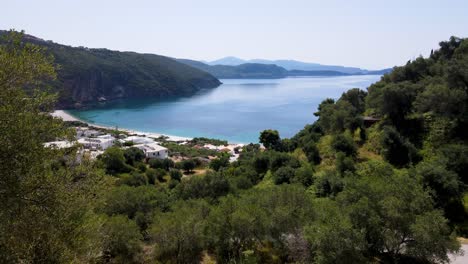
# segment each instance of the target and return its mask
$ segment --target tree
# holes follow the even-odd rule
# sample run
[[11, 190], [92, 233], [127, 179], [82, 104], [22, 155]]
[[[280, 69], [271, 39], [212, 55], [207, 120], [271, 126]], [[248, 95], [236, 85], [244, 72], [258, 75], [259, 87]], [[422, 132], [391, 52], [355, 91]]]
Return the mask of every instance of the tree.
[[405, 166], [411, 162], [415, 162], [419, 160], [416, 148], [406, 139], [400, 135], [396, 129], [392, 127], [388, 126], [383, 129], [383, 134], [381, 140], [381, 144], [383, 149], [382, 154], [385, 159], [392, 164], [396, 166]]
[[56, 96], [47, 92], [49, 84], [54, 81], [56, 75], [53, 65], [53, 58], [47, 55], [42, 48], [22, 42], [24, 35], [10, 30], [5, 39], [0, 40], [0, 139], [2, 149], [0, 156], [0, 263], [51, 263], [92, 262], [92, 258], [98, 254], [99, 239], [96, 235], [100, 220], [95, 217], [93, 209], [97, 199], [96, 194], [102, 186], [101, 175], [93, 165], [85, 162], [80, 165], [74, 164], [76, 149], [62, 150], [44, 148], [43, 143], [58, 138], [69, 138], [72, 132], [66, 129], [61, 120], [53, 118], [46, 113], [52, 111]]
[[170, 171], [170, 175], [171, 179], [178, 181], [181, 181], [183, 175], [181, 171], [177, 169], [171, 169]]
[[164, 176], [166, 175], [166, 171], [163, 169], [159, 168], [155, 170], [155, 174], [157, 179], [161, 182], [164, 182], [165, 181]]
[[145, 154], [142, 150], [135, 147], [131, 147], [124, 150], [124, 155], [126, 163], [132, 166], [136, 165], [135, 164], [135, 162], [139, 162], [143, 160], [145, 158]]
[[137, 256], [141, 251], [141, 241], [143, 238], [136, 223], [125, 216], [119, 216], [110, 216], [101, 229], [104, 237], [103, 254], [105, 259], [114, 261], [118, 263], [133, 262], [137, 262]]
[[208, 203], [201, 201], [192, 201], [184, 203], [180, 202], [174, 205], [170, 212], [155, 214], [152, 227], [150, 231], [152, 240], [155, 245], [155, 255], [158, 260], [165, 263], [200, 263], [201, 255], [205, 245], [205, 237], [204, 233], [206, 224], [206, 218], [210, 209]]
[[463, 186], [462, 182], [458, 178], [457, 173], [447, 170], [445, 164], [441, 160], [424, 161], [420, 163], [415, 167], [416, 173], [425, 188], [429, 190], [436, 206], [443, 209], [447, 217], [451, 220], [455, 220], [462, 221], [464, 214], [464, 208], [462, 204]]
[[346, 100], [340, 100], [335, 103], [325, 100], [319, 107], [319, 111], [313, 114], [319, 117], [318, 124], [325, 132], [330, 133], [340, 133], [347, 129], [353, 131], [358, 128], [362, 126], [362, 120], [357, 110], [351, 103]]
[[100, 159], [103, 163], [106, 169], [106, 172], [109, 174], [115, 175], [119, 173], [126, 173], [131, 171], [132, 169], [129, 165], [125, 163], [125, 159], [124, 152], [123, 150], [117, 147], [109, 147], [100, 157]]
[[354, 229], [365, 231], [366, 247], [365, 252], [375, 252], [393, 261], [402, 257], [426, 260], [432, 262], [444, 262], [448, 260], [447, 253], [457, 251], [459, 246], [455, 238], [451, 236], [451, 232], [441, 212], [433, 208], [432, 199], [415, 178], [405, 173], [397, 173], [393, 171], [387, 171], [385, 166], [375, 167], [369, 171], [364, 163], [363, 170], [356, 171], [360, 178], [347, 179], [346, 187], [338, 196], [337, 200], [342, 210], [348, 214]]
[[155, 169], [150, 168], [148, 169], [147, 169], [145, 173], [148, 180], [148, 182], [150, 185], [154, 185], [156, 182], [157, 177], [157, 173]]
[[333, 137], [332, 145], [332, 148], [337, 152], [341, 152], [345, 154], [346, 156], [355, 157], [357, 154], [357, 149], [356, 145], [351, 137], [343, 134], [339, 134]]
[[367, 95], [367, 92], [357, 88], [353, 88], [343, 93], [339, 100], [343, 100], [348, 102], [355, 108], [358, 113], [363, 113], [365, 110], [365, 99]]
[[307, 164], [299, 168], [295, 171], [293, 179], [290, 181], [293, 183], [299, 183], [306, 187], [308, 187], [312, 185], [313, 183], [313, 177], [314, 171], [311, 165], [309, 164]]
[[188, 179], [181, 182], [176, 188], [176, 192], [179, 198], [186, 200], [191, 199], [207, 198], [211, 200], [214, 200], [221, 196], [228, 194], [231, 189], [229, 182], [224, 174], [212, 172], [208, 172], [205, 176], [193, 176]]
[[[151, 215], [157, 211], [166, 211], [169, 209], [170, 205], [169, 193], [164, 189], [151, 186], [143, 186], [133, 187], [125, 185], [115, 187], [108, 191], [104, 196], [103, 202], [98, 209], [98, 213], [103, 213], [109, 216], [118, 215], [124, 215], [130, 219], [135, 220], [139, 214], [140, 221], [138, 224], [143, 232], [151, 222]], [[146, 219], [147, 223], [141, 223], [141, 219]]]
[[264, 263], [285, 262], [289, 259], [301, 257], [288, 250], [288, 242], [294, 239], [300, 240], [301, 236], [298, 231], [314, 215], [311, 198], [300, 185], [281, 185], [263, 189], [253, 189], [240, 193], [240, 197], [229, 195], [220, 199], [219, 206], [214, 207], [210, 212], [207, 224], [208, 248], [216, 252], [217, 260], [223, 263], [242, 262], [248, 258], [243, 252], [252, 251], [254, 261]]
[[164, 158], [166, 159], [163, 159], [163, 169], [166, 169], [164, 170], [169, 171], [170, 169], [175, 167], [175, 165], [174, 161], [168, 158]]
[[273, 177], [274, 183], [278, 185], [284, 183], [290, 183], [292, 178], [294, 177], [295, 171], [293, 168], [289, 167], [281, 167], [273, 173]]
[[150, 167], [154, 169], [164, 169], [164, 165], [163, 160], [159, 159], [150, 159], [149, 162], [148, 161]]
[[260, 143], [261, 143], [268, 149], [275, 149], [279, 147], [280, 147], [281, 141], [279, 134], [280, 133], [276, 130], [274, 130], [268, 129], [270, 130], [265, 130], [261, 132], [259, 139]]
[[123, 175], [120, 177], [119, 184], [122, 184], [132, 186], [136, 186], [147, 185], [148, 183], [148, 179], [146, 175], [142, 173], [136, 172], [131, 172], [133, 173]]
[[314, 255], [313, 263], [365, 263], [364, 251], [365, 245], [365, 239], [364, 234], [354, 227], [349, 217], [345, 214], [343, 214], [341, 209], [333, 200], [317, 200], [314, 204], [317, 214], [316, 219], [309, 225], [305, 227], [305, 236], [310, 245], [313, 257]]
[[185, 172], [186, 173], [188, 173], [192, 172], [192, 171], [195, 167], [195, 161], [191, 159], [187, 160], [182, 161], [182, 167]]
[[212, 160], [209, 165], [213, 170], [218, 171], [222, 168], [224, 167], [228, 167], [229, 165], [229, 156], [225, 155], [224, 155], [220, 157]]
[[269, 165], [270, 161], [268, 156], [263, 154], [257, 154], [253, 159], [253, 166], [256, 172], [260, 174], [261, 173], [266, 173], [269, 167]]

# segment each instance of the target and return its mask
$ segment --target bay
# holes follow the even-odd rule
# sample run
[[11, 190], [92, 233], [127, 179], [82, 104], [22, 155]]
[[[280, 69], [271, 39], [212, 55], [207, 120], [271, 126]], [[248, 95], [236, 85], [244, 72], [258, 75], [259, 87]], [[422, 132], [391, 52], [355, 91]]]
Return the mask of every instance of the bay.
[[277, 129], [282, 137], [291, 137], [299, 131], [307, 124], [313, 123], [317, 119], [313, 114], [317, 109], [320, 102], [327, 98], [338, 99], [342, 93], [352, 88], [359, 88], [364, 89], [381, 78], [376, 75], [361, 75], [359, 76], [324, 77], [311, 77], [276, 79], [230, 79], [220, 80], [224, 83], [215, 89], [205, 90], [189, 97], [167, 98], [163, 100], [151, 99], [132, 99], [113, 102], [89, 110], [71, 110], [69, 113], [85, 121], [96, 124], [147, 132], [151, 132], [186, 137], [207, 137], [227, 140], [234, 143], [243, 143], [258, 142], [259, 133], [265, 129]]

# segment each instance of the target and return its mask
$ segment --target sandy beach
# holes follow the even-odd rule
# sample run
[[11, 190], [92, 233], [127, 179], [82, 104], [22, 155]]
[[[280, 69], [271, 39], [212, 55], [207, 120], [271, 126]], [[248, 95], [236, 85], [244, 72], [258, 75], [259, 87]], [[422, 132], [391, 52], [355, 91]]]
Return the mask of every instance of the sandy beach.
[[[169, 135], [156, 133], [137, 131], [128, 129], [120, 128], [117, 130], [122, 131], [131, 134], [132, 134], [149, 137], [153, 138], [157, 138], [162, 136], [167, 137], [168, 142], [169, 141], [188, 141], [192, 139], [192, 138]], [[106, 129], [115, 129], [114, 127], [108, 126], [98, 125], [91, 123], [85, 121], [75, 117], [64, 110], [56, 110], [50, 114], [55, 117], [60, 118], [64, 121], [79, 121], [87, 124], [91, 127]]]

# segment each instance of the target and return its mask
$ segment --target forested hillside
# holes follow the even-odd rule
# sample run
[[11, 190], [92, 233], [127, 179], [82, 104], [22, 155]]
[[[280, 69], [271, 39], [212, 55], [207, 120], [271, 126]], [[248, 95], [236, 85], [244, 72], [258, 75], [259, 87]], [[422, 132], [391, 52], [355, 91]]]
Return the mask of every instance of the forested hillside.
[[[468, 90], [468, 40], [455, 38], [440, 43], [440, 49], [433, 52], [429, 58], [419, 58], [395, 69], [365, 91], [352, 89], [342, 95], [339, 100], [325, 99], [314, 113], [319, 118], [290, 139], [282, 139], [276, 130], [265, 130], [259, 134], [265, 149], [256, 143], [241, 148], [239, 160], [229, 163], [229, 158], [221, 153], [203, 168], [203, 159], [216, 154], [196, 147], [200, 141], [223, 145], [217, 140], [198, 139], [186, 145], [165, 142], [170, 151], [184, 153], [188, 159], [176, 163], [169, 159], [144, 162], [143, 155], [133, 148], [110, 147], [95, 161], [75, 161], [76, 149], [46, 149], [42, 143], [48, 140], [70, 136], [64, 123], [43, 114], [51, 109], [53, 98], [40, 92], [55, 76], [51, 61], [36, 46], [20, 44], [18, 36], [13, 36], [10, 45], [0, 46], [0, 141], [3, 147], [0, 156], [0, 262], [5, 263], [393, 263], [448, 263], [448, 253], [457, 253], [459, 248], [456, 236], [468, 236], [467, 211], [464, 202], [468, 162], [467, 126]], [[37, 88], [35, 93], [25, 94], [24, 87]], [[195, 166], [204, 173], [194, 174]]]
[[[180, 95], [191, 95], [203, 88], [213, 88], [219, 86], [220, 82], [213, 76], [205, 72], [178, 62], [170, 58], [152, 54], [141, 54], [133, 52], [122, 52], [105, 49], [91, 49], [83, 47], [74, 47], [58, 44], [50, 41], [46, 41], [26, 34], [24, 40], [46, 48], [48, 53], [54, 57], [57, 68], [57, 79], [53, 85], [55, 91], [59, 92], [58, 107], [73, 108], [77, 107], [90, 106], [99, 102], [123, 98], [153, 97], [157, 98]], [[5, 35], [7, 31], [0, 31], [0, 36]]]

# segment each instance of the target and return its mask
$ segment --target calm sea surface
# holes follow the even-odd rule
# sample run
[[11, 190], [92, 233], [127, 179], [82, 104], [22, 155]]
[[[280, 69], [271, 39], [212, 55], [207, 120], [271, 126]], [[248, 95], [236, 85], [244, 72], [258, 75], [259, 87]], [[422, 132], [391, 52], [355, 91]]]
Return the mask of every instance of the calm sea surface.
[[72, 115], [92, 123], [148, 132], [152, 132], [187, 137], [206, 137], [222, 139], [239, 143], [258, 142], [259, 132], [265, 129], [277, 129], [282, 137], [291, 137], [306, 125], [317, 119], [313, 114], [316, 110], [319, 103], [326, 98], [339, 98], [344, 91], [355, 87], [365, 89], [372, 83], [378, 81], [380, 76], [366, 76], [326, 77], [291, 78], [270, 80], [260, 79], [238, 79], [220, 80], [224, 83], [217, 88], [201, 92], [191, 97], [176, 98], [163, 100], [151, 100], [147, 99], [129, 100], [111, 103], [95, 109], [78, 111], [69, 111]]

